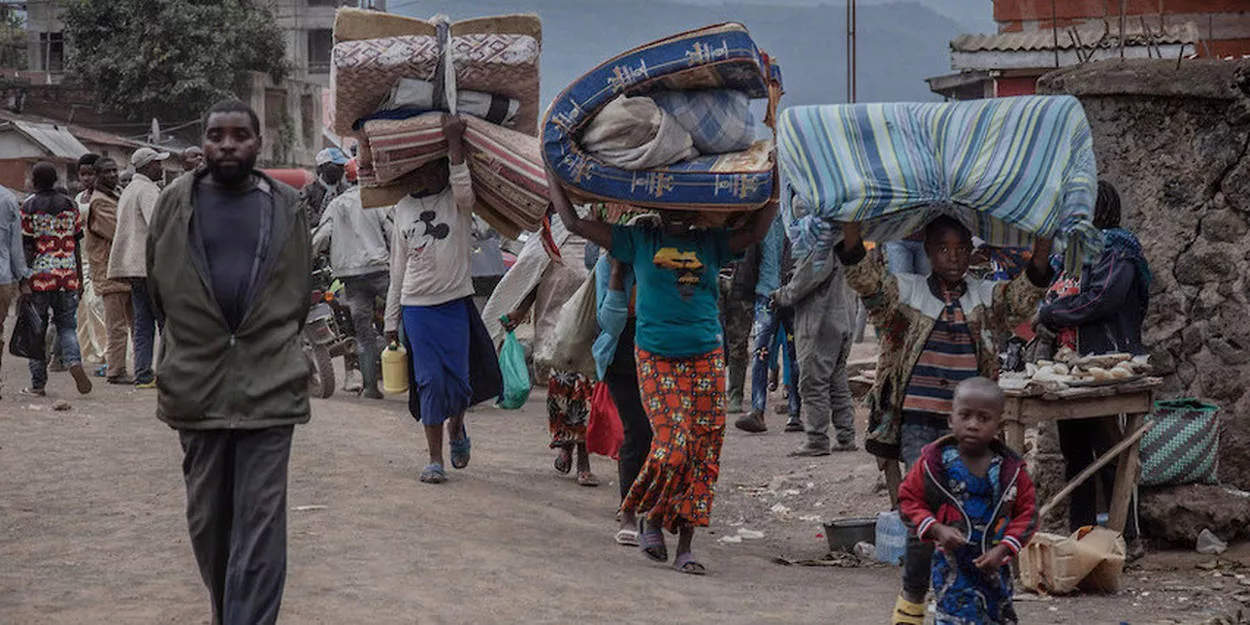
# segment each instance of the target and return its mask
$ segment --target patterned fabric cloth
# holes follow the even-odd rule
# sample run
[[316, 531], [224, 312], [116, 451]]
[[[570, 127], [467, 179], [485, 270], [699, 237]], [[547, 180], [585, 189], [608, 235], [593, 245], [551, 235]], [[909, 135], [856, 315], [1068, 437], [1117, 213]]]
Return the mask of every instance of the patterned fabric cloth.
[[972, 564], [982, 553], [983, 539], [989, 534], [992, 543], [1000, 540], [1005, 527], [990, 527], [995, 515], [995, 505], [998, 500], [1002, 457], [995, 455], [985, 477], [977, 477], [965, 465], [956, 446], [950, 445], [942, 451], [942, 463], [945, 470], [945, 487], [959, 502], [972, 525], [972, 531], [967, 544], [954, 554], [937, 551], [933, 558], [932, 582], [936, 598], [936, 624], [941, 625], [1004, 625], [1018, 623], [1012, 602], [1013, 586], [1010, 568], [1003, 565], [995, 574], [987, 575]]
[[715, 484], [719, 474], [719, 457], [724, 438], [725, 422], [724, 389], [724, 354], [722, 348], [700, 356], [668, 359], [637, 348], [638, 377], [644, 407], [654, 433], [650, 454], [621, 507], [647, 515], [653, 523], [675, 534], [683, 526], [707, 527], [709, 523]]
[[35, 257], [30, 266], [31, 273], [30, 288], [34, 291], [78, 291], [80, 284], [75, 258], [83, 231], [78, 209], [72, 200], [54, 191], [40, 191], [28, 198], [21, 206], [21, 224], [23, 236], [34, 239]]
[[918, 230], [939, 213], [952, 213], [991, 245], [1001, 247], [1029, 247], [1033, 235], [1060, 235], [1067, 243], [1066, 267], [1078, 273], [1083, 261], [1099, 257], [1103, 237], [1091, 222], [1097, 175], [1090, 128], [1080, 103], [1071, 96], [1031, 96], [930, 104], [898, 103], [793, 107], [782, 112], [778, 127], [779, 163], [786, 188], [780, 193], [797, 249], [804, 255], [814, 248], [831, 246], [839, 237], [831, 222], [865, 222], [864, 238], [876, 241], [896, 240]]
[[1132, 258], [1141, 280], [1148, 288], [1154, 278], [1139, 241], [1133, 233], [1125, 229], [1117, 227], [1103, 230], [1104, 242], [1108, 250], [1124, 253], [1127, 257]]
[[593, 382], [586, 376], [577, 372], [553, 370], [548, 381], [548, 392], [547, 405], [549, 421], [549, 429], [552, 439], [550, 445], [553, 449], [586, 442], [586, 431], [588, 423], [590, 404], [593, 393]]
[[355, 41], [341, 41], [334, 46], [332, 52], [330, 81], [333, 98], [334, 131], [341, 135], [350, 135], [356, 121], [373, 113], [383, 104], [400, 78], [433, 78], [437, 66], [439, 55], [439, 42], [435, 36], [407, 35]]
[[951, 413], [955, 387], [963, 380], [978, 376], [977, 347], [969, 329], [966, 317], [960, 303], [960, 298], [966, 290], [965, 284], [960, 291], [943, 291], [942, 296], [945, 305], [936, 321], [912, 372], [903, 404], [903, 411], [922, 413], [944, 418]]
[[[1049, 303], [1067, 297], [1078, 295], [1081, 290], [1079, 277], [1070, 275], [1065, 272], [1060, 274], [1050, 285], [1044, 298], [1044, 302]], [[1078, 349], [1077, 331], [1075, 327], [1058, 328], [1055, 348], [1064, 347], [1074, 350]], [[1058, 265], [1059, 261], [1052, 259], [1052, 265]]]
[[703, 154], [720, 154], [745, 150], [755, 142], [756, 129], [746, 94], [740, 91], [725, 89], [694, 91], [662, 91], [650, 95], [658, 106], [674, 118], [681, 127], [691, 134], [696, 149]]

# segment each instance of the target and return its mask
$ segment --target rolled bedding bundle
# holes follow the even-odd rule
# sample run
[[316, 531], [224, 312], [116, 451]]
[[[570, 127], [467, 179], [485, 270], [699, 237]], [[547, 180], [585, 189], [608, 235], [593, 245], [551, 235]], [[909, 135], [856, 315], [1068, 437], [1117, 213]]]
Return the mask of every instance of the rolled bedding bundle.
[[[465, 154], [477, 200], [476, 212], [501, 234], [513, 239], [523, 231], [537, 231], [549, 204], [546, 179], [537, 138], [467, 115], [464, 138]], [[364, 124], [364, 135], [369, 142], [372, 164], [360, 173], [362, 205], [367, 208], [390, 206], [406, 195], [411, 187], [408, 180], [417, 169], [429, 163], [446, 157], [448, 148], [442, 129], [442, 112], [434, 112], [403, 120], [374, 120]]]
[[466, 157], [477, 198], [476, 213], [506, 236], [514, 238], [522, 231], [537, 231], [547, 207], [546, 179], [537, 138], [541, 23], [536, 15], [514, 15], [479, 18], [453, 23], [442, 15], [426, 21], [358, 9], [340, 9], [337, 13], [331, 71], [334, 128], [341, 134], [354, 133], [360, 144], [360, 179], [362, 204], [367, 208], [393, 205], [412, 190], [421, 167], [448, 154], [442, 131], [442, 111], [464, 114]]
[[754, 43], [744, 26], [730, 23], [686, 32], [632, 50], [605, 62], [569, 86], [552, 104], [543, 125], [543, 152], [545, 160], [574, 201], [617, 203], [650, 209], [737, 212], [759, 209], [773, 197], [775, 154], [771, 132], [762, 133], [753, 120], [748, 105], [751, 99], [768, 98], [770, 110], [764, 122], [771, 127], [781, 92], [780, 70]]
[[779, 165], [784, 183], [780, 198], [796, 254], [801, 255], [834, 245], [841, 238], [837, 222], [861, 222], [867, 239], [877, 241], [899, 240], [917, 231], [938, 214], [952, 214], [993, 247], [1026, 247], [1035, 236], [1054, 237], [1065, 250], [1065, 268], [1078, 274], [1085, 261], [1101, 254], [1102, 236], [1091, 222], [1098, 178], [1089, 125], [1079, 101], [1069, 96], [1031, 96], [945, 103], [896, 103], [793, 107], [783, 112], [778, 123]]
[[[331, 65], [332, 118], [335, 133], [351, 135], [358, 122], [384, 110], [403, 79], [430, 82], [437, 90], [486, 93], [517, 101], [513, 128], [527, 134], [536, 134], [539, 105], [539, 66], [542, 32], [540, 19], [532, 14], [485, 17], [452, 23], [442, 17], [422, 20], [366, 10], [343, 8], [336, 15]], [[446, 70], [449, 55], [452, 69]]]

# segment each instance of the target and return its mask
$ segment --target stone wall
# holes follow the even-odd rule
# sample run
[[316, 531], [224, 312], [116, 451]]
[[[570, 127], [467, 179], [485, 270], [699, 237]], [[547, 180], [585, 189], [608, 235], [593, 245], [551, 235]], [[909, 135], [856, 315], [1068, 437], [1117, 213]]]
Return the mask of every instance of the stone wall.
[[1155, 276], [1144, 335], [1157, 371], [1165, 376], [1167, 397], [1201, 397], [1223, 406], [1220, 472], [1222, 482], [1250, 491], [1250, 327], [1250, 87], [1250, 61], [1101, 61], [1050, 74], [1039, 83], [1039, 92], [1072, 94], [1081, 99], [1092, 127], [1101, 176], [1116, 185], [1123, 199], [1124, 225], [1139, 235]]

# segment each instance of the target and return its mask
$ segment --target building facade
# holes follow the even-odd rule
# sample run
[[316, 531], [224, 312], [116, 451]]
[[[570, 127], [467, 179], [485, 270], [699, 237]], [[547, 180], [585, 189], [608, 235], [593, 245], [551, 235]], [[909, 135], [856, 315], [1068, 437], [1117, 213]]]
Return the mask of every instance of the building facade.
[[[294, 78], [328, 87], [329, 80], [330, 53], [333, 43], [332, 33], [336, 10], [341, 7], [356, 7], [386, 11], [386, 0], [258, 0], [273, 12], [276, 22], [285, 33], [287, 55], [294, 71]], [[30, 70], [50, 73], [54, 76], [65, 69], [66, 47], [60, 15], [64, 0], [28, 0], [26, 4], [27, 24], [27, 57]]]
[[[292, 68], [289, 78], [277, 83], [260, 74], [250, 76], [242, 93], [235, 94], [253, 106], [260, 118], [266, 141], [261, 160], [263, 165], [277, 167], [311, 167], [318, 150], [337, 139], [325, 135], [324, 94], [329, 85], [329, 70], [333, 25], [337, 9], [343, 6], [385, 9], [385, 0], [259, 0], [271, 10], [278, 25], [285, 32], [287, 56]], [[60, 17], [64, 0], [31, 0], [26, 3], [27, 27], [27, 71], [13, 74], [36, 85], [59, 85], [66, 69], [66, 42]], [[12, 109], [58, 119], [56, 107], [42, 107], [33, 99], [30, 106], [9, 106]]]
[[950, 43], [952, 74], [927, 79], [931, 90], [953, 100], [1033, 94], [1039, 77], [1058, 68], [1074, 66], [1096, 60], [1118, 58], [1166, 59], [1207, 58], [1233, 59], [1250, 56], [1250, 0], [992, 0], [994, 18], [998, 25], [997, 34], [963, 34]]
[[328, 88], [331, 51], [333, 44], [333, 26], [337, 9], [341, 7], [352, 7], [386, 11], [386, 0], [261, 0], [272, 10], [279, 25], [286, 35], [287, 55], [294, 69], [296, 78], [316, 83]]

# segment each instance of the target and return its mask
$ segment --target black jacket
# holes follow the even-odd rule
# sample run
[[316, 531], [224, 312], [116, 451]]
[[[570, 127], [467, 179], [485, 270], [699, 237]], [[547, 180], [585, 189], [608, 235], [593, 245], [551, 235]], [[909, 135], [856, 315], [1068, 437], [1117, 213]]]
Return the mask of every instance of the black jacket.
[[1039, 320], [1050, 329], [1075, 328], [1077, 332], [1078, 351], [1083, 355], [1117, 353], [1146, 354], [1141, 337], [1141, 331], [1149, 302], [1149, 287], [1139, 269], [1140, 255], [1130, 251], [1108, 249], [1094, 266], [1087, 267], [1081, 278], [1081, 288], [1078, 294], [1043, 303], [1039, 313]]

